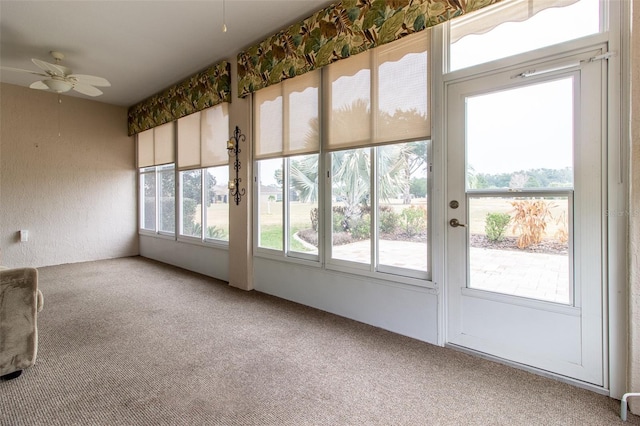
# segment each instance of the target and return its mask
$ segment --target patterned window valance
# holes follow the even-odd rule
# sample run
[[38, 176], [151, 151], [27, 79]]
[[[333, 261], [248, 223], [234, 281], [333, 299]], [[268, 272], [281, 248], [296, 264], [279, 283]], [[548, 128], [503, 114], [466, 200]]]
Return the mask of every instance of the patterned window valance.
[[195, 75], [190, 78], [155, 95], [150, 98], [131, 107], [128, 112], [128, 132], [130, 136], [205, 109], [223, 102], [231, 102], [231, 94], [230, 65], [227, 61], [223, 61]]
[[398, 39], [407, 35], [444, 22], [450, 19], [495, 3], [502, 0], [343, 0], [321, 10], [303, 21], [273, 35], [262, 42], [238, 54], [238, 76], [239, 96], [243, 97], [264, 87], [327, 65], [333, 62]]

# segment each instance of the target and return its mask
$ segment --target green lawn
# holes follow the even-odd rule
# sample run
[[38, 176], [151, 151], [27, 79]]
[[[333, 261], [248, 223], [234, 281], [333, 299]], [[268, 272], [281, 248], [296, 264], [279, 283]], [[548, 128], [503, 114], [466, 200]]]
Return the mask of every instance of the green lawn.
[[[260, 238], [260, 247], [273, 249], [276, 250], [283, 250], [283, 240], [282, 227], [279, 225], [268, 225], [261, 227]], [[304, 253], [314, 251], [306, 247], [298, 241], [293, 238], [293, 235], [301, 228], [293, 227], [291, 228], [290, 243], [290, 250]]]
[[[269, 201], [263, 198], [260, 208], [261, 246], [282, 250], [282, 240], [283, 206], [282, 202]], [[470, 232], [474, 234], [485, 234], [485, 222], [487, 213], [511, 213], [513, 209], [511, 202], [518, 198], [472, 198], [469, 203], [469, 222]], [[290, 222], [292, 235], [299, 230], [311, 228], [310, 212], [317, 204], [290, 202]], [[553, 217], [547, 222], [546, 239], [553, 239], [557, 231], [562, 227], [566, 228], [566, 224], [561, 221], [561, 216], [568, 217], [568, 200], [564, 198], [545, 200], [554, 206], [550, 208]], [[398, 213], [409, 206], [396, 199], [386, 201], [385, 205], [390, 205]], [[309, 252], [303, 245], [291, 238], [292, 251]], [[411, 205], [415, 206], [426, 205], [426, 199], [414, 199]], [[514, 224], [508, 224], [506, 236], [516, 236], [512, 230]], [[462, 222], [466, 218], [459, 218]]]

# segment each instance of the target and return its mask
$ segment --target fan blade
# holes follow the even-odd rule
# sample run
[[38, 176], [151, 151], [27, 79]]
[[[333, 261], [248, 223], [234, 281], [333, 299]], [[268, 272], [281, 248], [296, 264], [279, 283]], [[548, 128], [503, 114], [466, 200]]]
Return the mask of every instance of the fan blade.
[[73, 79], [75, 79], [77, 82], [87, 84], [92, 86], [105, 87], [110, 87], [111, 85], [109, 81], [104, 78], [96, 76], [90, 75], [76, 74], [72, 74], [67, 77]]
[[83, 94], [94, 97], [102, 94], [104, 93], [100, 90], [88, 84], [77, 82], [79, 83], [75, 83], [73, 89]]
[[0, 70], [9, 71], [20, 72], [32, 74], [44, 77], [50, 77], [46, 74], [45, 74], [38, 72], [22, 69], [7, 67], [0, 67]]
[[50, 89], [49, 88], [43, 81], [37, 81], [33, 83], [29, 86], [29, 87], [33, 89], [46, 90]]
[[58, 76], [65, 77], [73, 72], [72, 70], [66, 67], [59, 65], [46, 62], [33, 58], [32, 61], [33, 63], [44, 71], [51, 76]]

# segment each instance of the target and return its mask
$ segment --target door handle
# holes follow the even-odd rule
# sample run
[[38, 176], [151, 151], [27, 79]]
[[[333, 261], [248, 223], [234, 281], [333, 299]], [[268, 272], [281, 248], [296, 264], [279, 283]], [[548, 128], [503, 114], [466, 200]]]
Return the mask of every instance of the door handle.
[[466, 227], [466, 225], [459, 222], [459, 220], [455, 218], [454, 218], [450, 220], [449, 223], [451, 227]]

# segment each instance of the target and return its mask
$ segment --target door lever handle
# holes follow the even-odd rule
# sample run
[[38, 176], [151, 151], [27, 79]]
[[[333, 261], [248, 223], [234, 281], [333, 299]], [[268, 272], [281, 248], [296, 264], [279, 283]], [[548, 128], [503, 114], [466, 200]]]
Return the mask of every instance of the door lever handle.
[[465, 227], [466, 225], [459, 222], [459, 220], [455, 218], [454, 218], [450, 220], [449, 223], [451, 227]]

